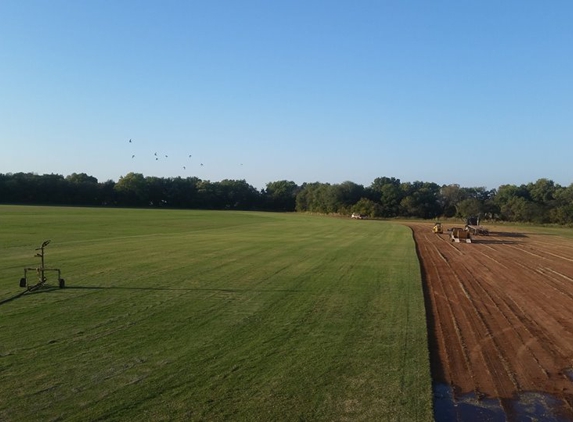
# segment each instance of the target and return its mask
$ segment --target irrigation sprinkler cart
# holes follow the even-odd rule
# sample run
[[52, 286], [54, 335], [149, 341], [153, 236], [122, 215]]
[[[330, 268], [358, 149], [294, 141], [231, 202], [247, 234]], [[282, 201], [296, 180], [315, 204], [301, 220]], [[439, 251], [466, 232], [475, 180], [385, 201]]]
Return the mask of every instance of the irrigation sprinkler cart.
[[[20, 279], [20, 287], [27, 287], [27, 290], [30, 291], [36, 290], [44, 286], [47, 280], [46, 273], [52, 271], [57, 272], [58, 276], [59, 288], [65, 288], [65, 280], [61, 276], [61, 270], [56, 268], [47, 268], [45, 265], [45, 254], [44, 249], [50, 242], [50, 240], [45, 240], [39, 248], [36, 248], [36, 251], [41, 251], [37, 253], [36, 252], [35, 257], [41, 258], [41, 266], [36, 268], [24, 268], [24, 277]], [[28, 280], [28, 271], [35, 271], [38, 276], [38, 282], [34, 285], [29, 285]]]

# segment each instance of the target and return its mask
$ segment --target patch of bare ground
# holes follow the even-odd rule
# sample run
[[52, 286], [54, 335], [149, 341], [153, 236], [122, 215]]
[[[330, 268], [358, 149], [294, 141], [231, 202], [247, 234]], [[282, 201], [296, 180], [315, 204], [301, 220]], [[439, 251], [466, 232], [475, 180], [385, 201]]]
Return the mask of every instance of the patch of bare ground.
[[472, 244], [452, 242], [447, 233], [433, 234], [432, 224], [412, 223], [411, 227], [416, 242], [424, 279], [432, 369], [437, 400], [446, 396], [445, 407], [436, 401], [436, 420], [479, 420], [484, 414], [509, 420], [522, 420], [526, 418], [561, 421], [573, 420], [573, 383], [571, 377], [573, 362], [573, 242], [559, 237], [517, 233], [495, 227], [489, 236], [474, 236]]

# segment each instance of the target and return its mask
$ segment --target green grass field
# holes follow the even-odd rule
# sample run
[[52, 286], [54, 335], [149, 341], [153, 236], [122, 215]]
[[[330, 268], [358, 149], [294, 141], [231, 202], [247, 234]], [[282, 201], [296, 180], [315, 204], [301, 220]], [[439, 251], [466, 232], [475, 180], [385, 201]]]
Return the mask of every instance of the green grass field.
[[[100, 420], [233, 420], [426, 421], [432, 419], [432, 395], [420, 270], [411, 233], [405, 226], [377, 221], [357, 221], [295, 214], [0, 206], [0, 421]], [[46, 250], [46, 266], [60, 267], [67, 287], [59, 290], [56, 278], [48, 279], [49, 288], [17, 297], [24, 267], [40, 265], [34, 249], [47, 239], [53, 240]]]

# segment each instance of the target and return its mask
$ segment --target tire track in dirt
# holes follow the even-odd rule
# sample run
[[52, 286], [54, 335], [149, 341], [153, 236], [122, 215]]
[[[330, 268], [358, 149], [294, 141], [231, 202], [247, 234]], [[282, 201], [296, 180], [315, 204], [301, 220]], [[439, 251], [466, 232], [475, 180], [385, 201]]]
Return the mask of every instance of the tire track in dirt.
[[[554, 311], [550, 304], [547, 311], [548, 296], [543, 293], [539, 294], [529, 291], [524, 292], [532, 297], [536, 306], [530, 309], [527, 313], [519, 304], [523, 300], [517, 300], [513, 298], [516, 294], [522, 296], [524, 293], [523, 289], [527, 286], [520, 286], [518, 291], [512, 291], [509, 288], [502, 292], [496, 292], [495, 298], [504, 302], [508, 309], [508, 312], [512, 313], [515, 318], [511, 318], [511, 326], [515, 327], [519, 324], [531, 331], [528, 327], [537, 326], [537, 320], [547, 319]], [[501, 281], [500, 285], [505, 286], [510, 286], [513, 281], [504, 274], [498, 274], [497, 279]], [[489, 292], [495, 291], [497, 286], [491, 282], [487, 285], [488, 289], [484, 289], [484, 293], [491, 295]], [[528, 324], [521, 324], [518, 314], [522, 318], [528, 318]], [[544, 330], [540, 328], [536, 333], [539, 336], [544, 336]], [[518, 271], [514, 268], [509, 274], [514, 274]], [[554, 288], [547, 283], [546, 288]], [[527, 268], [518, 263], [517, 265], [521, 266], [527, 270]], [[535, 318], [529, 318], [530, 315], [535, 315]], [[485, 265], [483, 261], [478, 265]], [[559, 295], [563, 292], [558, 291]]]
[[539, 235], [528, 236], [496, 230], [491, 236], [474, 238], [473, 244], [452, 243], [446, 234], [439, 235], [431, 233], [431, 224], [413, 223], [409, 225], [413, 232], [422, 269], [427, 311], [433, 376], [435, 384], [449, 384], [457, 398], [469, 395], [478, 400], [473, 405], [477, 412], [489, 412], [510, 420], [519, 420], [530, 412], [543, 412], [542, 420], [573, 420], [573, 264], [573, 241]]

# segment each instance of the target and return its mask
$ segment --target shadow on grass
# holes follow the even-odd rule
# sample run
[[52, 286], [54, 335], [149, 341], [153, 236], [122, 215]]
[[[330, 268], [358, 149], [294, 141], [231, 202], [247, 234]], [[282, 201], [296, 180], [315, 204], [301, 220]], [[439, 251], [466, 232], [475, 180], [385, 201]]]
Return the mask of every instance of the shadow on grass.
[[47, 285], [47, 284], [40, 287], [34, 286], [33, 285], [31, 289], [29, 288], [13, 296], [6, 299], [0, 301], [0, 305], [8, 303], [25, 295], [29, 295], [43, 293], [47, 293], [56, 290], [60, 290], [60, 288], [55, 286]]
[[301, 292], [304, 290], [286, 289], [236, 289], [214, 288], [187, 288], [165, 287], [133, 287], [111, 286], [66, 286], [65, 290], [70, 290], [74, 289], [79, 290], [131, 290], [164, 291], [207, 291], [230, 292]]
[[55, 286], [46, 285], [40, 289], [32, 290], [26, 290], [16, 295], [0, 301], [0, 305], [6, 304], [27, 294], [37, 294], [48, 293], [59, 290], [130, 290], [153, 291], [210, 291], [231, 293], [250, 292], [303, 292], [303, 290], [287, 289], [235, 289], [213, 288], [187, 288], [165, 287], [132, 287], [110, 286], [67, 286], [63, 289]]
[[0, 300], [0, 305], [2, 305], [6, 303], [8, 303], [20, 297], [29, 292], [27, 290], [25, 291], [20, 293], [16, 295], [9, 298], [5, 299], [1, 301]]

